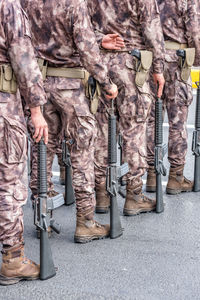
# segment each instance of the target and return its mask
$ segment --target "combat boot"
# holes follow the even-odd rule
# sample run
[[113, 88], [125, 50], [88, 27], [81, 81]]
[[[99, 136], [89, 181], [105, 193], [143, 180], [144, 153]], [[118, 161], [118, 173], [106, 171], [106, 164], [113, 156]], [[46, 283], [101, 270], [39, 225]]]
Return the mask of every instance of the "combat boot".
[[104, 182], [103, 184], [100, 184], [96, 185], [96, 213], [108, 213], [110, 205], [110, 198], [106, 190], [106, 186]]
[[126, 216], [133, 216], [138, 214], [147, 212], [154, 211], [156, 207], [156, 200], [152, 199], [149, 198], [142, 194], [142, 186], [140, 185], [141, 186], [135, 188], [130, 184], [128, 184], [127, 189], [126, 201], [125, 202], [123, 213]]
[[2, 253], [2, 264], [0, 272], [0, 285], [10, 285], [15, 284], [22, 280], [34, 280], [39, 278], [40, 269], [39, 265], [38, 265], [24, 256], [24, 246], [19, 244], [12, 247], [9, 247], [3, 248]]
[[154, 166], [149, 166], [149, 168], [147, 174], [146, 190], [148, 192], [156, 192], [156, 174]]
[[174, 195], [178, 194], [182, 192], [191, 192], [193, 189], [193, 182], [189, 180], [183, 176], [184, 165], [180, 165], [182, 166], [174, 167], [176, 168], [171, 167], [170, 170], [168, 181], [166, 189], [166, 193], [169, 194]]
[[59, 181], [61, 185], [65, 185], [65, 167], [64, 166], [60, 166], [60, 176]]
[[95, 221], [95, 220], [88, 218], [88, 216], [77, 216], [76, 229], [75, 233], [74, 240], [76, 243], [86, 243], [96, 239], [102, 239], [109, 236], [110, 230], [110, 226], [108, 225], [102, 225]]

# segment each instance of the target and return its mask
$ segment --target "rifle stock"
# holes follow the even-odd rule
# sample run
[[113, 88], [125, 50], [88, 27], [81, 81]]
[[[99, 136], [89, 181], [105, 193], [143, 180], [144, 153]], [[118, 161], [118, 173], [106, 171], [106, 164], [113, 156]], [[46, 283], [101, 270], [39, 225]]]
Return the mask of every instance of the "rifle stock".
[[200, 191], [200, 82], [196, 82], [197, 88], [196, 108], [195, 125], [195, 130], [193, 133], [192, 150], [195, 157], [194, 176], [194, 182], [193, 191], [196, 192]]

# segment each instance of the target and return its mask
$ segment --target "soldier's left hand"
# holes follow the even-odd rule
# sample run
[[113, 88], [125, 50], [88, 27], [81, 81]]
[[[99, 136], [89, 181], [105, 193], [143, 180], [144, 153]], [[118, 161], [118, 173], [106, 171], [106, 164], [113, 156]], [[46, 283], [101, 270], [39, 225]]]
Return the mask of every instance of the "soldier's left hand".
[[157, 96], [160, 98], [161, 97], [163, 93], [163, 89], [164, 87], [165, 81], [164, 77], [162, 73], [160, 74], [154, 73], [153, 76], [154, 82], [156, 86], [157, 88], [158, 86], [158, 91]]
[[104, 36], [102, 40], [102, 44], [101, 42], [103, 48], [110, 50], [120, 50], [125, 47], [124, 40], [118, 35], [120, 34], [108, 34]]

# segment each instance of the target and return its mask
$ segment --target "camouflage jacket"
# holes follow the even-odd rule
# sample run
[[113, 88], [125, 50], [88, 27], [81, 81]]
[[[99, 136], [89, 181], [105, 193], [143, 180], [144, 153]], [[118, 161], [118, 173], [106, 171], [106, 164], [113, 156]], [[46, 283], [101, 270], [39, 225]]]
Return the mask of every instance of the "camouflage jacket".
[[34, 45], [38, 56], [48, 61], [49, 65], [71, 67], [79, 67], [83, 66], [88, 72], [98, 80], [102, 87], [106, 90], [110, 89], [111, 86], [109, 77], [107, 67], [102, 65], [98, 45], [96, 42], [96, 38], [91, 24], [86, 5], [84, 0], [62, 0], [58, 1], [52, 0], [21, 0], [22, 5], [28, 14], [30, 19]]
[[0, 64], [11, 64], [15, 73], [21, 94], [23, 95], [29, 107], [33, 107], [37, 106], [42, 105], [46, 102], [46, 98], [45, 93], [43, 89], [42, 77], [40, 72], [34, 55], [34, 51], [31, 42], [29, 26], [27, 16], [22, 9], [19, 0], [0, 0]]
[[169, 40], [174, 41], [180, 43], [186, 43], [190, 47], [196, 47], [196, 60], [195, 64], [200, 64], [200, 39], [198, 23], [198, 15], [197, 10], [200, 10], [200, 4], [197, 8], [197, 0], [157, 0], [160, 12], [161, 17], [161, 21], [164, 37], [165, 40]]
[[126, 48], [128, 50], [136, 48], [141, 50], [144, 49], [151, 50], [154, 56], [153, 63], [154, 72], [159, 73], [163, 72], [164, 50], [164, 44], [162, 31], [160, 22], [160, 18], [156, 0], [87, 0], [89, 12], [91, 17], [92, 23], [99, 42], [100, 42], [103, 36], [110, 33], [119, 33], [125, 42]]

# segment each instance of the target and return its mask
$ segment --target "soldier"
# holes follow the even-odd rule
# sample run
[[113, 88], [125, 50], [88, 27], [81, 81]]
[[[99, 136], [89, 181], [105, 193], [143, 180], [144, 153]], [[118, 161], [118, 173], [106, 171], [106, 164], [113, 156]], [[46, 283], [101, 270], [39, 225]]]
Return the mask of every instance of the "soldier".
[[[88, 0], [88, 7], [97, 38], [101, 47], [101, 52], [104, 62], [109, 65], [111, 79], [118, 85], [119, 93], [116, 104], [119, 116], [119, 130], [123, 137], [123, 151], [124, 159], [128, 162], [130, 171], [127, 176], [127, 192], [126, 201], [124, 207], [124, 215], [132, 216], [142, 212], [151, 211], [155, 209], [155, 202], [142, 194], [142, 177], [145, 172], [147, 167], [146, 156], [146, 123], [152, 101], [148, 82], [147, 71], [151, 67], [152, 56], [152, 52], [142, 52], [142, 64], [145, 69], [138, 70], [140, 62], [131, 55], [131, 50], [135, 49], [140, 50], [149, 50], [153, 52], [153, 67], [154, 77], [159, 86], [159, 95], [161, 95], [164, 83], [163, 73], [163, 56], [164, 44], [157, 4], [155, 0], [141, 1], [143, 0], [113, 0], [109, 1], [103, 0]], [[96, 116], [98, 123], [98, 137], [96, 145], [95, 160], [96, 193], [97, 199], [96, 212], [107, 213], [110, 204], [105, 185], [106, 180], [108, 131], [107, 125], [108, 121], [107, 107], [109, 104], [103, 97]]]
[[3, 245], [2, 254], [3, 260], [0, 272], [0, 285], [7, 285], [13, 284], [24, 279], [31, 280], [39, 278], [39, 266], [24, 256], [23, 223], [23, 212], [22, 207], [25, 203], [27, 198], [27, 174], [26, 170], [27, 162], [27, 146], [26, 129], [21, 100], [17, 84], [30, 109], [32, 121], [35, 128], [34, 137], [37, 143], [44, 133], [45, 143], [47, 143], [48, 135], [47, 125], [41, 113], [40, 108], [46, 101], [46, 97], [42, 85], [42, 78], [36, 61], [34, 57], [34, 51], [31, 44], [30, 31], [28, 25], [28, 19], [18, 0], [0, 0], [0, 17], [1, 21], [0, 26], [0, 143], [1, 147], [0, 168], [0, 241]]
[[117, 93], [117, 87], [110, 80], [107, 69], [102, 63], [99, 53], [99, 49], [92, 28], [88, 14], [86, 5], [84, 0], [63, 0], [56, 2], [52, 0], [47, 1], [39, 0], [32, 0], [28, 1], [24, 0], [23, 4], [31, 20], [34, 45], [38, 56], [43, 65], [42, 72], [46, 77], [44, 85], [48, 98], [60, 112], [65, 131], [65, 135], [68, 139], [68, 146], [70, 150], [73, 174], [73, 184], [75, 192], [77, 212], [77, 220], [75, 236], [75, 242], [84, 243], [94, 239], [105, 237], [109, 235], [109, 226], [100, 224], [94, 221], [95, 194], [94, 191], [94, 141], [96, 137], [96, 129], [95, 118], [91, 113], [89, 107], [89, 101], [85, 95], [85, 84], [87, 84], [87, 75], [86, 69], [94, 76], [101, 86], [103, 92], [109, 94], [108, 99], [116, 97]]
[[[184, 177], [183, 174], [187, 149], [187, 123], [188, 109], [193, 99], [192, 90], [192, 86], [190, 74], [190, 68], [194, 61], [194, 52], [192, 48], [196, 48], [195, 63], [198, 66], [200, 59], [200, 45], [199, 41], [197, 13], [195, 3], [191, 0], [186, 1], [172, 0], [159, 0], [158, 3], [161, 16], [162, 27], [164, 35], [166, 52], [165, 55], [165, 75], [166, 83], [163, 95], [163, 102], [167, 110], [169, 125], [168, 152], [168, 159], [170, 163], [170, 171], [166, 191], [169, 194], [177, 194], [183, 192], [191, 192], [193, 187], [193, 182]], [[148, 161], [149, 167], [146, 188], [147, 191], [152, 192], [156, 191], [156, 175], [154, 169], [154, 120], [155, 110], [154, 105], [152, 105], [152, 109], [148, 124], [148, 138], [147, 142], [148, 148]], [[185, 64], [181, 66], [182, 61], [176, 54], [179, 49], [185, 49], [186, 56], [185, 60]]]

